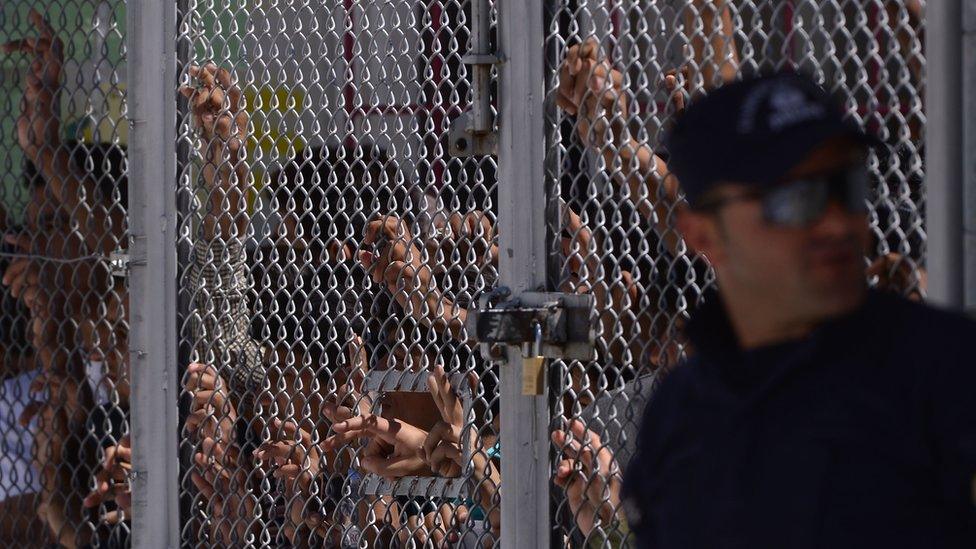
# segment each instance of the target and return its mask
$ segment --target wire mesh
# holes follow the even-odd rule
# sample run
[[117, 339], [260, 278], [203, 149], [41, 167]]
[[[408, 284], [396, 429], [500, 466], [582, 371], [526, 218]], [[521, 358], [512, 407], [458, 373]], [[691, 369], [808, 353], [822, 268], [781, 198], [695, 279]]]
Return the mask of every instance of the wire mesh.
[[806, 72], [842, 98], [850, 116], [892, 148], [888, 156], [872, 152], [868, 162], [873, 181], [870, 222], [874, 245], [865, 261], [866, 275], [874, 285], [922, 298], [925, 292], [923, 155], [924, 111], [923, 2], [831, 1], [826, 2], [701, 0], [662, 2], [564, 0], [548, 3], [546, 91], [553, 108], [547, 113], [548, 151], [547, 166], [552, 244], [551, 283], [564, 291], [592, 293], [597, 300], [598, 350], [595, 362], [560, 362], [553, 377], [554, 470], [568, 463], [578, 445], [589, 445], [593, 459], [581, 462], [583, 475], [572, 477], [552, 493], [554, 543], [613, 547], [632, 544], [617, 497], [622, 474], [634, 452], [638, 423], [657, 382], [687, 350], [682, 331], [688, 313], [715, 279], [705, 260], [690, 252], [675, 229], [674, 212], [681, 199], [675, 179], [668, 174], [661, 137], [685, 104], [723, 82], [762, 71], [788, 68]]
[[3, 382], [0, 388], [0, 426], [3, 430], [0, 482], [3, 517], [0, 542], [7, 546], [80, 545], [102, 546], [124, 542], [128, 535], [128, 459], [127, 290], [122, 259], [126, 251], [127, 157], [124, 2], [120, 1], [55, 0], [42, 2], [7, 2], [0, 6], [0, 42], [4, 43], [1, 84], [4, 98], [0, 110], [0, 162], [3, 166], [0, 202], [5, 239], [0, 255], [3, 272], [2, 331]]
[[470, 2], [259, 1], [248, 3], [190, 1], [180, 7], [179, 39], [186, 54], [180, 85], [186, 101], [180, 120], [179, 149], [187, 152], [180, 168], [181, 339], [189, 368], [184, 376], [183, 489], [185, 500], [184, 544], [196, 546], [286, 545], [377, 546], [475, 545], [494, 536], [498, 476], [493, 462], [497, 413], [496, 374], [471, 348], [463, 323], [467, 304], [495, 281], [495, 160], [489, 157], [452, 158], [446, 150], [449, 125], [471, 102], [470, 69], [460, 60], [470, 48]]
[[[179, 52], [178, 182], [180, 372], [181, 540], [185, 546], [493, 546], [499, 533], [499, 366], [484, 359], [464, 326], [468, 308], [481, 293], [497, 288], [497, 160], [491, 156], [451, 156], [448, 129], [476, 103], [495, 108], [494, 70], [467, 65], [462, 57], [494, 49], [495, 3], [472, 0], [180, 0], [174, 39]], [[674, 228], [673, 211], [680, 199], [659, 140], [683, 105], [726, 80], [785, 66], [803, 70], [843, 97], [850, 116], [891, 146], [891, 155], [870, 155], [872, 253], [864, 262], [872, 284], [924, 298], [924, 1], [549, 0], [546, 47], [546, 179], [550, 235], [549, 290], [593, 294], [598, 335], [595, 361], [555, 361], [550, 374], [554, 472], [575, 437], [589, 440], [595, 458], [579, 482], [551, 489], [554, 545], [629, 546], [615, 493], [634, 448], [637, 424], [659, 378], [687, 351], [682, 332], [687, 314], [715, 278], [704, 259], [691, 254]], [[121, 0], [21, 0], [0, 5], [2, 55], [0, 136], [2, 250], [0, 429], [0, 545], [126, 546], [130, 531], [128, 341], [125, 1]], [[482, 16], [489, 20], [488, 44], [473, 44]], [[574, 94], [581, 80], [606, 93]], [[567, 72], [567, 56], [589, 66]], [[606, 505], [580, 504], [582, 492]]]

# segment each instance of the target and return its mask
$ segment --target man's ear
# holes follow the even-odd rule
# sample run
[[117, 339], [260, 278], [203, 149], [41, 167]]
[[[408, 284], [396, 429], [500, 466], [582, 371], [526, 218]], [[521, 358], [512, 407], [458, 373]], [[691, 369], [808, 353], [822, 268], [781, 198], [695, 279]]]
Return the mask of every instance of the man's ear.
[[717, 261], [721, 261], [723, 251], [716, 218], [712, 215], [700, 213], [690, 209], [686, 204], [682, 204], [676, 211], [676, 222], [678, 230], [691, 250], [704, 257], [714, 266]]

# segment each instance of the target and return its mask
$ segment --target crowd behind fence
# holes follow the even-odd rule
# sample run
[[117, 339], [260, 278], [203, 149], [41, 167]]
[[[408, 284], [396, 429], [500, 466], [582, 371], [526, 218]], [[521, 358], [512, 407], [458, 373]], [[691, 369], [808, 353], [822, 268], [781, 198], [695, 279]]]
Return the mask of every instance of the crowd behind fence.
[[[122, 0], [34, 0], [0, 5], [0, 39], [4, 44], [0, 124], [3, 218], [2, 385], [0, 389], [2, 544], [125, 547], [132, 535], [132, 486], [139, 478], [130, 437], [159, 437], [179, 445], [179, 544], [189, 546], [494, 546], [503, 530], [501, 416], [512, 411], [501, 394], [500, 350], [477, 342], [469, 317], [478, 304], [503, 296], [499, 280], [506, 253], [537, 244], [499, 230], [513, 213], [498, 207], [501, 185], [494, 135], [502, 90], [498, 66], [519, 51], [498, 52], [500, 0], [322, 0], [230, 2], [182, 0], [165, 35], [178, 65], [164, 92], [178, 98], [174, 141], [163, 145], [177, 162], [171, 188], [146, 189], [151, 174], [128, 170], [128, 73], [134, 35]], [[682, 201], [660, 138], [688, 103], [722, 83], [770, 69], [799, 69], [842, 98], [849, 115], [891, 149], [870, 155], [872, 255], [865, 258], [865, 276], [875, 285], [922, 300], [926, 294], [924, 1], [561, 0], [544, 2], [544, 68], [536, 77], [544, 94], [544, 207], [531, 213], [546, 222], [546, 258], [538, 267], [548, 290], [593, 299], [594, 348], [588, 360], [552, 360], [548, 370], [550, 536], [556, 545], [622, 546], [632, 541], [620, 520], [618, 489], [644, 407], [659, 380], [688, 351], [683, 322], [713, 278], [705, 259], [688, 252], [672, 216]], [[144, 263], [142, 233], [128, 233], [139, 197], [129, 193], [130, 175], [141, 193], [174, 190], [176, 291], [158, 300], [175, 303], [178, 372], [179, 434], [130, 432], [131, 381], [146, 349], [130, 348], [129, 329], [150, 321], [130, 311], [130, 272]], [[141, 217], [140, 231], [159, 222]]]

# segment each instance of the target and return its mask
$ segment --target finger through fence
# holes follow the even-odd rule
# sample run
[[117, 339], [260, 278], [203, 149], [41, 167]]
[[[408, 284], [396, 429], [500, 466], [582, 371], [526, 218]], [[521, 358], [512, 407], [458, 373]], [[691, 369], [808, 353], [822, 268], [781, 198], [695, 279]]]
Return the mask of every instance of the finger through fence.
[[[500, 367], [499, 355], [477, 343], [467, 316], [485, 294], [499, 295], [499, 219], [499, 185], [495, 135], [498, 100], [498, 3], [481, 0], [253, 0], [181, 0], [171, 39], [180, 61], [171, 94], [179, 99], [176, 127], [177, 175], [177, 295], [180, 381], [180, 542], [186, 546], [480, 547], [498, 545], [501, 529]], [[871, 249], [863, 264], [871, 285], [925, 298], [925, 1], [545, 0], [545, 60], [545, 173], [547, 240], [546, 291], [593, 296], [596, 348], [590, 361], [554, 360], [549, 367], [551, 540], [558, 546], [626, 546], [632, 543], [618, 496], [622, 473], [633, 454], [639, 421], [659, 379], [689, 351], [684, 329], [688, 312], [715, 281], [708, 262], [688, 249], [674, 221], [682, 202], [661, 137], [688, 104], [725, 82], [764, 71], [789, 68], [805, 72], [841, 98], [850, 117], [889, 145], [890, 154], [869, 153]], [[146, 322], [129, 314], [128, 44], [132, 44], [124, 0], [19, 0], [1, 5], [0, 204], [2, 291], [0, 298], [0, 430], [0, 545], [128, 546], [131, 532], [130, 322]]]
[[0, 457], [0, 499], [4, 511], [0, 539], [3, 546], [76, 545], [126, 542], [129, 534], [129, 406], [127, 289], [124, 260], [127, 247], [127, 143], [125, 67], [125, 14], [123, 1], [7, 2], [0, 9], [0, 41], [3, 45], [3, 103], [0, 109], [0, 164], [4, 165], [0, 195], [0, 223], [5, 234], [0, 257], [3, 273], [0, 355], [3, 361], [0, 413], [3, 442]]
[[497, 425], [496, 374], [469, 343], [464, 324], [467, 305], [495, 281], [495, 162], [490, 156], [454, 158], [447, 151], [448, 125], [471, 104], [470, 68], [461, 60], [469, 49], [471, 5], [465, 2], [307, 2], [258, 2], [246, 7], [189, 2], [180, 26], [190, 57], [182, 71], [180, 91], [187, 101], [179, 138], [190, 155], [180, 174], [183, 245], [191, 250], [179, 280], [187, 304], [180, 334], [192, 357], [183, 382], [188, 408], [183, 443], [186, 461], [182, 488], [192, 501], [182, 537], [187, 544], [235, 546], [243, 543], [350, 546], [421, 546], [492, 539], [497, 533], [497, 474], [493, 464]]
[[[550, 198], [551, 254], [559, 258], [549, 276], [564, 292], [591, 293], [596, 298], [597, 354], [594, 362], [565, 361], [557, 365], [559, 385], [553, 388], [552, 410], [555, 478], [553, 536], [572, 545], [615, 546], [632, 543], [619, 495], [622, 474], [634, 454], [638, 424], [658, 382], [689, 349], [683, 332], [687, 315], [715, 280], [704, 258], [690, 251], [675, 227], [675, 213], [683, 203], [674, 178], [667, 173], [668, 152], [662, 137], [689, 103], [722, 83], [767, 71], [788, 69], [807, 73], [842, 100], [850, 117], [889, 145], [891, 154], [872, 152], [868, 161], [872, 183], [869, 200], [872, 243], [864, 274], [876, 286], [920, 298], [925, 294], [924, 169], [924, 111], [923, 3], [855, 1], [809, 2], [732, 1], [604, 2], [581, 0], [551, 3], [546, 92], [555, 109], [549, 111], [546, 125], [550, 141], [547, 180]], [[590, 460], [578, 459], [580, 446], [590, 447]]]

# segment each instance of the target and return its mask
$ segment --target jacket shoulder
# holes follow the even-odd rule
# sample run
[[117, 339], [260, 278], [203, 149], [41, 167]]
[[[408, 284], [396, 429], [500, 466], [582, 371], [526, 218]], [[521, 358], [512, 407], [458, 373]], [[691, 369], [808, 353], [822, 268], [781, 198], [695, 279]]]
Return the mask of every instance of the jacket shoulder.
[[961, 313], [930, 305], [908, 300], [896, 295], [879, 295], [874, 297], [873, 315], [878, 323], [885, 323], [893, 327], [906, 342], [915, 342], [926, 345], [941, 342], [948, 344], [968, 342], [962, 339], [976, 337], [976, 320]]

